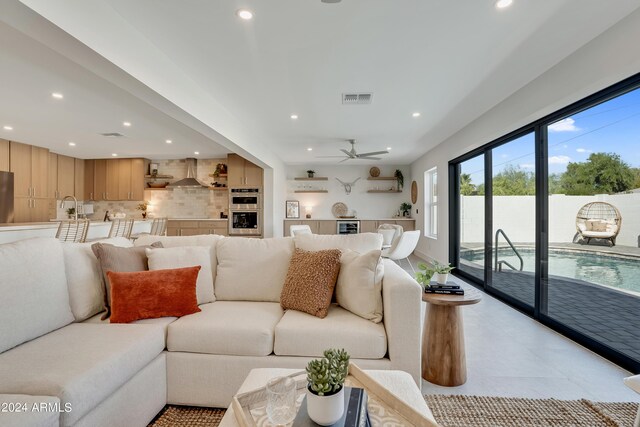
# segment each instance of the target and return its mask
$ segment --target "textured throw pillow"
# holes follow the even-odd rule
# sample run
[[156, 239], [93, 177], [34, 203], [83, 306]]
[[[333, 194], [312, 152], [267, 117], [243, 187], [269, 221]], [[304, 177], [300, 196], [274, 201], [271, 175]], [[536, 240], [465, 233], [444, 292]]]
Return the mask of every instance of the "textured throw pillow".
[[607, 223], [604, 221], [600, 220], [593, 222], [593, 231], [599, 232], [603, 232], [607, 231]]
[[336, 286], [336, 303], [353, 313], [365, 319], [378, 323], [382, 321], [383, 315], [382, 290], [382, 281], [384, 273], [384, 268], [380, 250], [373, 250], [363, 254], [348, 250], [342, 252], [340, 271]]
[[171, 316], [178, 317], [199, 312], [196, 295], [196, 284], [200, 266], [165, 270], [130, 272], [120, 272], [108, 271], [107, 275], [111, 284], [111, 323], [128, 323], [136, 320]]
[[196, 290], [198, 305], [215, 301], [213, 279], [211, 269], [211, 247], [197, 246], [186, 246], [184, 247], [162, 248], [155, 249], [151, 248], [146, 249], [146, 254], [148, 258], [149, 271], [158, 270], [179, 268], [195, 266], [200, 266], [201, 269], [197, 279]]
[[291, 259], [280, 299], [281, 307], [285, 309], [291, 309], [308, 313], [322, 319], [327, 316], [336, 282], [340, 269], [340, 261], [341, 251], [337, 249], [324, 250], [313, 252], [296, 249]]
[[119, 272], [129, 272], [144, 271], [148, 270], [148, 261], [145, 250], [149, 247], [162, 247], [161, 243], [157, 242], [147, 247], [144, 246], [127, 248], [117, 247], [113, 245], [101, 243], [94, 243], [91, 248], [99, 262], [103, 277], [105, 289], [105, 297], [104, 306], [106, 311], [102, 317], [102, 321], [110, 316], [111, 286], [107, 274], [108, 271]]

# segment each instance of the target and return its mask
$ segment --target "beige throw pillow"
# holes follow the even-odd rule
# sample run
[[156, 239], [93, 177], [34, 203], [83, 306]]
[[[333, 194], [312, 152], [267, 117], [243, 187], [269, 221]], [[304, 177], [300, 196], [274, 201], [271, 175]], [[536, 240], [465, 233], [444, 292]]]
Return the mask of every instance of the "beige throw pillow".
[[106, 311], [102, 318], [104, 320], [110, 316], [111, 287], [106, 273], [109, 271], [118, 272], [131, 272], [144, 271], [148, 270], [148, 260], [146, 254], [146, 248], [153, 247], [162, 247], [161, 243], [157, 242], [149, 246], [145, 246], [125, 248], [103, 243], [94, 243], [91, 248], [99, 262], [103, 276], [103, 280], [105, 288], [105, 297], [104, 306]]
[[304, 312], [323, 319], [327, 316], [340, 268], [340, 260], [341, 250], [335, 249], [312, 252], [296, 249], [291, 259], [280, 299], [282, 309], [291, 309]]
[[377, 323], [381, 322], [383, 317], [382, 284], [384, 269], [380, 250], [374, 250], [361, 254], [347, 249], [342, 255], [340, 271], [336, 286], [336, 300], [338, 304], [353, 313], [363, 318]]
[[211, 262], [211, 247], [197, 246], [187, 246], [183, 247], [163, 248], [147, 248], [146, 253], [148, 260], [149, 270], [162, 270], [182, 268], [196, 266], [201, 266], [197, 279], [196, 288], [197, 303], [198, 305], [215, 301]]

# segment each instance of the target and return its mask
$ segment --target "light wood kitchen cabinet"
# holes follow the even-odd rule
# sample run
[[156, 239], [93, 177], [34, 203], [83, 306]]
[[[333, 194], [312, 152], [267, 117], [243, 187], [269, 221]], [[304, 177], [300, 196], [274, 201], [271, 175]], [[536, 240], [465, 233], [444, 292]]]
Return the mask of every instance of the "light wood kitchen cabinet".
[[[290, 236], [290, 225], [308, 225], [310, 228], [313, 234], [337, 234], [337, 227], [336, 220], [284, 220], [284, 236]], [[413, 231], [415, 228], [415, 219], [399, 219], [393, 220], [360, 220], [360, 233], [376, 233], [379, 226], [383, 224], [394, 224], [401, 225], [404, 231]]]
[[117, 160], [118, 168], [118, 189], [117, 200], [131, 200], [131, 182], [132, 178], [131, 159], [121, 159]]
[[144, 198], [145, 181], [144, 177], [148, 167], [149, 162], [144, 159], [140, 158], [135, 159], [131, 159], [131, 200], [141, 201], [145, 199]]
[[10, 143], [8, 140], [0, 139], [0, 171], [10, 171], [10, 161], [9, 163], [10, 155]]
[[58, 188], [57, 184], [58, 178], [58, 155], [50, 152], [48, 159], [48, 172], [47, 193], [47, 197], [51, 199], [57, 199], [58, 195]]
[[119, 179], [120, 165], [118, 160], [106, 160], [106, 189], [105, 193], [104, 200], [118, 200], [119, 192]]
[[74, 196], [75, 186], [75, 160], [73, 157], [58, 155], [57, 170], [57, 198], [61, 199], [66, 196]]
[[74, 193], [75, 197], [79, 200], [84, 200], [85, 192], [84, 188], [85, 182], [85, 160], [76, 158], [74, 160], [75, 164], [74, 185]]
[[248, 186], [263, 187], [263, 169], [240, 156], [236, 154], [229, 154], [227, 158], [228, 176], [228, 187]]
[[48, 175], [49, 153], [49, 149], [33, 146], [32, 147], [31, 165], [32, 175], [32, 180], [31, 184], [32, 188], [32, 197], [37, 198], [48, 198]]
[[31, 147], [32, 146], [11, 141], [10, 146], [10, 171], [14, 173], [14, 197], [31, 197]]
[[106, 200], [107, 170], [107, 160], [102, 159], [98, 159], [94, 161], [94, 200]]
[[169, 220], [167, 226], [167, 236], [188, 236], [214, 234], [228, 236], [228, 220], [211, 220], [189, 221]]
[[35, 222], [47, 222], [50, 217], [49, 206], [50, 208], [50, 199], [42, 198], [30, 198], [20, 197], [14, 199], [14, 223]]
[[83, 187], [84, 189], [83, 200], [94, 200], [94, 182], [95, 160], [88, 159], [90, 160], [84, 160], [84, 183]]
[[377, 221], [373, 220], [362, 220], [360, 224], [360, 231], [361, 233], [372, 232], [377, 232]]

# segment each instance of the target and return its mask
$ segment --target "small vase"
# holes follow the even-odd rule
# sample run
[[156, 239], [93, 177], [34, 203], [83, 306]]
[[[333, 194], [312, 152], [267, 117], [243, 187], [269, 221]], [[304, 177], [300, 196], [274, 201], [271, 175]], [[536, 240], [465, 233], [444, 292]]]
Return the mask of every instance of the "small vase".
[[146, 219], [147, 215], [147, 213], [145, 212], [142, 213], [142, 218], [145, 219]]
[[337, 422], [342, 417], [344, 410], [344, 387], [342, 387], [338, 393], [328, 396], [320, 396], [313, 393], [307, 388], [306, 394], [307, 396], [307, 408], [309, 417], [316, 423], [322, 426], [329, 426]]
[[308, 178], [314, 178], [314, 174], [312, 173], [308, 173]]
[[449, 273], [437, 273], [435, 274], [436, 278], [436, 282], [439, 284], [444, 285], [446, 284], [448, 279]]

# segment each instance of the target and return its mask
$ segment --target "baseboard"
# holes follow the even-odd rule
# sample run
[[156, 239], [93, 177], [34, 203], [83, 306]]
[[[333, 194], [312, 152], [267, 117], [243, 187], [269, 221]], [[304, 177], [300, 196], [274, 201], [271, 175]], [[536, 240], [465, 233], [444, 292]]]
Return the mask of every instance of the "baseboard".
[[435, 262], [435, 259], [434, 259], [423, 252], [418, 250], [415, 250], [414, 253], [416, 256], [432, 264]]

